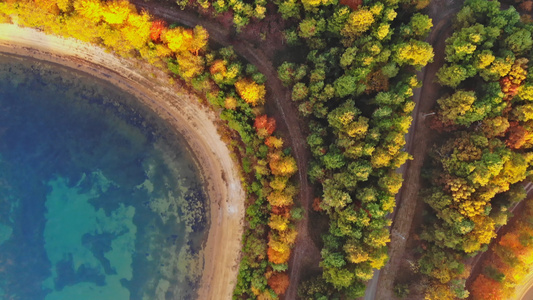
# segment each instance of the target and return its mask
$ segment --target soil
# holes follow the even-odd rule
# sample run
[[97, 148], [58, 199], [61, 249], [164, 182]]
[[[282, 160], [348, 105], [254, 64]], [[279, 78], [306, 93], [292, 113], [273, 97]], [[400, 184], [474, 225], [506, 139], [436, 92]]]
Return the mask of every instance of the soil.
[[206, 244], [203, 251], [204, 263], [199, 292], [199, 299], [231, 299], [239, 266], [244, 210], [245, 195], [240, 180], [240, 175], [228, 149], [218, 133], [216, 124], [219, 120], [215, 113], [201, 106], [199, 99], [193, 95], [185, 93], [186, 88], [169, 84], [170, 78], [164, 73], [140, 61], [122, 59], [107, 52], [103, 49], [80, 41], [47, 35], [34, 29], [22, 28], [9, 24], [0, 24], [0, 52], [10, 53], [58, 64], [84, 72], [107, 81], [135, 96], [164, 119], [184, 137], [194, 157], [207, 186], [206, 190], [211, 201], [210, 208], [210, 227]]

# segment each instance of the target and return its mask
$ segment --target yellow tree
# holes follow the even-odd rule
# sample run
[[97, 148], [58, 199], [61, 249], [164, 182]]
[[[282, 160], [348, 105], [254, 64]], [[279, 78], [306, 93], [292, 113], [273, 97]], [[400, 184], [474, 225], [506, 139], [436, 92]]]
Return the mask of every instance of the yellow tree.
[[64, 12], [68, 11], [72, 6], [71, 0], [34, 0], [34, 1], [39, 7], [43, 8], [52, 13], [57, 14], [58, 14], [60, 10]]
[[134, 49], [140, 50], [143, 48], [147, 47], [147, 44], [150, 40], [150, 36], [152, 23], [150, 21], [150, 16], [144, 12], [140, 14], [133, 11], [127, 16], [127, 21], [125, 26], [121, 29], [122, 36], [130, 43]]
[[258, 106], [256, 105], [264, 104], [265, 100], [266, 90], [264, 84], [258, 84], [252, 80], [248, 78], [243, 78], [235, 83], [235, 87], [238, 94], [243, 99], [248, 103], [253, 106]]
[[473, 230], [465, 236], [465, 239], [463, 245], [463, 249], [466, 253], [470, 253], [480, 250], [481, 246], [489, 243], [492, 238], [496, 236], [494, 232], [495, 224], [493, 220], [490, 217], [478, 215], [470, 219], [474, 222], [475, 226]]
[[519, 88], [518, 95], [522, 100], [529, 101], [533, 101], [533, 85], [528, 84], [524, 84], [526, 85], [523, 85]]
[[70, 17], [68, 21], [68, 25], [62, 27], [60, 33], [63, 35], [76, 38], [76, 39], [87, 42], [97, 42], [99, 38], [103, 37], [105, 32], [108, 25], [106, 24], [97, 24], [89, 22], [82, 15], [75, 14]]
[[35, 0], [35, 4], [46, 11], [56, 15], [59, 14], [59, 9], [56, 2], [52, 0]]
[[268, 224], [270, 228], [276, 230], [280, 232], [282, 232], [288, 229], [288, 226], [290, 222], [291, 221], [283, 216], [279, 215], [272, 214], [274, 215], [271, 215], [270, 220]]
[[104, 25], [104, 29], [101, 36], [103, 44], [112, 49], [117, 53], [126, 57], [130, 51], [133, 50], [133, 46], [126, 41], [123, 37], [120, 31], [115, 30], [108, 25]]
[[267, 251], [267, 254], [270, 262], [277, 264], [282, 264], [287, 262], [290, 256], [290, 246], [287, 244], [279, 240], [277, 236], [269, 235], [269, 241], [268, 243], [269, 247]]
[[367, 8], [362, 8], [350, 13], [350, 14], [341, 32], [342, 35], [349, 40], [352, 40], [369, 29], [375, 21], [374, 14]]
[[381, 177], [378, 182], [378, 185], [383, 189], [389, 193], [393, 195], [397, 193], [401, 187], [403, 182], [403, 179], [401, 174], [394, 171], [393, 171], [388, 174]]
[[303, 5], [305, 10], [313, 10], [319, 6], [321, 3], [322, 5], [322, 0], [303, 0], [301, 1]]
[[128, 15], [132, 14], [136, 14], [135, 9], [132, 4], [125, 0], [118, 1], [111, 1], [106, 3], [101, 11], [101, 14], [105, 22], [112, 25], [119, 25], [124, 23], [128, 19]]
[[473, 66], [478, 69], [484, 69], [488, 66], [494, 61], [496, 57], [494, 56], [490, 50], [484, 50], [480, 52], [481, 53], [475, 55], [475, 58]]
[[371, 158], [371, 163], [373, 168], [380, 168], [388, 166], [391, 162], [393, 158], [393, 156], [389, 154], [388, 150], [384, 149], [380, 147], [376, 149]]
[[432, 282], [430, 286], [427, 290], [425, 295], [424, 300], [452, 300], [456, 299], [455, 295], [453, 293], [450, 288], [446, 285], [441, 284], [433, 282]]
[[99, 0], [77, 0], [74, 4], [75, 11], [82, 16], [86, 18], [89, 22], [93, 23], [97, 23], [101, 21], [104, 10], [103, 6]]
[[204, 61], [203, 57], [194, 55], [187, 51], [179, 53], [176, 53], [176, 59], [179, 65], [180, 75], [186, 79], [190, 79], [200, 74], [204, 71]]
[[293, 199], [292, 195], [284, 191], [274, 190], [274, 191], [270, 193], [267, 197], [268, 202], [273, 206], [289, 206], [293, 204]]
[[370, 259], [369, 252], [361, 247], [361, 243], [359, 241], [353, 240], [348, 240], [348, 241], [343, 247], [343, 249], [346, 254], [346, 259], [351, 262], [357, 264], [355, 263], [359, 263], [367, 261]]
[[289, 177], [293, 175], [297, 171], [297, 167], [295, 159], [293, 158], [294, 157], [281, 155], [276, 157], [271, 156], [271, 158], [269, 162], [269, 165], [271, 169], [272, 174], [278, 176], [285, 176]]
[[396, 62], [401, 65], [406, 64], [412, 65], [419, 69], [424, 66], [428, 63], [433, 61], [434, 54], [431, 46], [427, 43], [421, 41], [415, 40], [410, 40], [409, 42], [405, 43], [398, 44], [394, 49], [395, 57]]
[[69, 11], [72, 7], [72, 1], [70, 0], [56, 0], [56, 3], [59, 9], [64, 12]]
[[224, 108], [232, 110], [235, 110], [237, 107], [238, 103], [236, 98], [234, 97], [229, 96], [228, 98], [227, 96], [224, 102]]
[[161, 35], [161, 39], [166, 43], [170, 50], [177, 53], [184, 52], [188, 50], [189, 46], [193, 40], [193, 34], [192, 30], [181, 27], [177, 27], [164, 31]]
[[279, 137], [272, 136], [268, 136], [265, 141], [265, 143], [268, 147], [276, 149], [281, 149], [283, 146], [283, 139]]
[[52, 8], [52, 12], [47, 10], [48, 8], [41, 7], [37, 6], [32, 2], [20, 2], [11, 5], [7, 4], [4, 8], [0, 7], [0, 8], [5, 9], [4, 12], [6, 15], [16, 14], [18, 18], [18, 24], [22, 26], [33, 27], [39, 27], [44, 29], [44, 31], [48, 33], [53, 32], [57, 32], [61, 26], [59, 23], [59, 19], [56, 14], [57, 10]]
[[285, 189], [287, 185], [288, 179], [288, 177], [276, 176], [274, 178], [269, 184], [274, 190], [281, 191]]
[[436, 102], [440, 105], [440, 110], [439, 114], [443, 122], [453, 124], [457, 122], [459, 117], [464, 115], [473, 108], [472, 106], [476, 100], [475, 92], [471, 91], [467, 91], [459, 90], [452, 95], [448, 97], [441, 98]]
[[199, 51], [205, 49], [207, 45], [209, 36], [207, 30], [201, 26], [197, 25], [193, 30], [193, 38], [190, 45], [189, 46], [189, 50], [197, 55]]
[[284, 243], [290, 246], [294, 245], [296, 238], [298, 233], [297, 230], [292, 227], [289, 227], [288, 229], [282, 232], [279, 232], [279, 240]]

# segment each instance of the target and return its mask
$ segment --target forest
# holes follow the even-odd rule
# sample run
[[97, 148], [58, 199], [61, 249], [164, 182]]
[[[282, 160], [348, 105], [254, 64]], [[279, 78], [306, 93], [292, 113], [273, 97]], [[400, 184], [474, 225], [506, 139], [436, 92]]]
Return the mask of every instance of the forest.
[[[275, 54], [271, 62], [290, 99], [278, 99], [289, 103], [306, 141], [291, 141], [287, 128], [277, 129], [280, 117], [267, 90], [273, 79], [262, 73], [233, 48], [211, 43], [209, 31], [201, 26], [190, 27], [173, 24], [125, 0], [9, 0], [0, 2], [0, 20], [100, 45], [122, 57], [140, 59], [166, 71], [203, 99], [222, 121], [219, 130], [240, 168], [242, 182], [247, 194], [245, 223], [240, 266], [233, 297], [237, 299], [279, 299], [291, 285], [297, 285], [299, 299], [353, 299], [364, 296], [367, 282], [388, 263], [392, 218], [405, 174], [398, 170], [412, 157], [406, 150], [406, 138], [413, 121], [416, 94], [421, 87], [424, 67], [433, 62], [436, 50], [427, 40], [434, 24], [428, 13], [429, 0], [258, 0], [252, 1], [226, 0], [154, 1], [216, 22], [233, 32], [236, 40], [242, 38], [257, 46], [267, 44]], [[533, 74], [528, 73], [533, 45], [532, 1], [509, 1], [466, 0], [453, 19], [451, 31], [445, 42], [444, 61], [436, 74], [442, 95], [425, 121], [433, 133], [431, 148], [424, 163], [419, 196], [421, 219], [411, 240], [417, 247], [413, 271], [424, 283], [417, 295], [424, 299], [508, 299], [528, 272], [532, 259], [531, 205], [523, 183], [532, 179], [533, 152]], [[314, 242], [320, 250], [319, 271], [314, 270], [292, 283], [290, 258], [298, 238], [297, 223], [305, 216], [312, 216], [321, 240]], [[303, 142], [310, 156], [303, 180], [309, 180], [313, 190], [312, 205], [301, 199], [298, 165], [290, 145]], [[490, 257], [483, 260], [481, 273], [471, 273], [473, 258], [484, 252]], [[409, 297], [409, 285], [396, 285], [396, 297]], [[517, 205], [525, 205], [520, 220], [509, 222]]]
[[[454, 33], [446, 40], [445, 63], [437, 73], [438, 81], [447, 91], [446, 95], [437, 100], [436, 114], [429, 123], [439, 136], [439, 140], [430, 151], [427, 169], [425, 189], [421, 191], [429, 211], [420, 236], [424, 250], [419, 259], [420, 272], [432, 278], [429, 290], [429, 299], [442, 299], [467, 298], [469, 293], [464, 286], [470, 270], [465, 265], [466, 258], [487, 250], [487, 246], [496, 235], [496, 230], [507, 223], [514, 205], [527, 196], [521, 183], [531, 174], [531, 157], [530, 118], [527, 111], [531, 100], [531, 77], [528, 73], [530, 52], [533, 41], [531, 36], [533, 28], [531, 24], [522, 20], [519, 13], [512, 7], [501, 10], [498, 1], [467, 0], [454, 21]], [[475, 299], [497, 299], [493, 298], [480, 298], [474, 294]]]
[[428, 16], [417, 12], [425, 4], [396, 1], [369, 1], [337, 6], [333, 3], [302, 3], [302, 16], [290, 16], [282, 12], [282, 16], [301, 19], [298, 26], [290, 29], [288, 35], [295, 37], [288, 42], [293, 47], [306, 47], [305, 61], [299, 62], [283, 62], [278, 69], [281, 80], [292, 89], [292, 100], [297, 102], [300, 114], [309, 120], [309, 133], [307, 141], [313, 156], [309, 171], [310, 180], [315, 183], [317, 196], [314, 207], [328, 217], [329, 227], [323, 236], [322, 259], [320, 263], [323, 274], [302, 284], [299, 295], [303, 299], [343, 297], [356, 298], [364, 295], [366, 281], [372, 278], [374, 269], [380, 269], [386, 263], [390, 221], [387, 216], [395, 207], [395, 195], [402, 185], [402, 175], [395, 171], [410, 157], [402, 149], [405, 144], [405, 135], [412, 122], [411, 113], [414, 107], [413, 90], [421, 85], [415, 74], [433, 59], [432, 47], [424, 41], [433, 24]]

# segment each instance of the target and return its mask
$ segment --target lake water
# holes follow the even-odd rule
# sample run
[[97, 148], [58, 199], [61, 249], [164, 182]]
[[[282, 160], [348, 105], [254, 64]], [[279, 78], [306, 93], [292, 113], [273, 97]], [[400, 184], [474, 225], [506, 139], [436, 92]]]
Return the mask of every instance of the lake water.
[[208, 204], [196, 166], [184, 143], [162, 120], [139, 104], [138, 100], [106, 83], [63, 67], [11, 56], [0, 55], [0, 299], [92, 300], [163, 299], [194, 299], [204, 260], [200, 250], [205, 240], [208, 223]]

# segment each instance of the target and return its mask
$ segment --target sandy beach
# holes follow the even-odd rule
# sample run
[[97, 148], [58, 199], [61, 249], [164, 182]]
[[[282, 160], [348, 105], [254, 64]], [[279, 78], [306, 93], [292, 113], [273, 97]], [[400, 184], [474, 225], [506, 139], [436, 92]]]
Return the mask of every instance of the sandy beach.
[[230, 299], [236, 282], [240, 254], [245, 196], [236, 167], [226, 146], [219, 136], [215, 123], [218, 119], [214, 113], [201, 106], [197, 97], [176, 85], [170, 87], [168, 75], [138, 60], [125, 60], [105, 51], [101, 48], [72, 39], [66, 39], [45, 34], [33, 29], [23, 28], [10, 24], [0, 24], [0, 52], [26, 56], [72, 68], [105, 80], [135, 96], [166, 120], [184, 137], [195, 157], [204, 180], [210, 201], [211, 223], [204, 252], [204, 268], [198, 295], [199, 299]]

